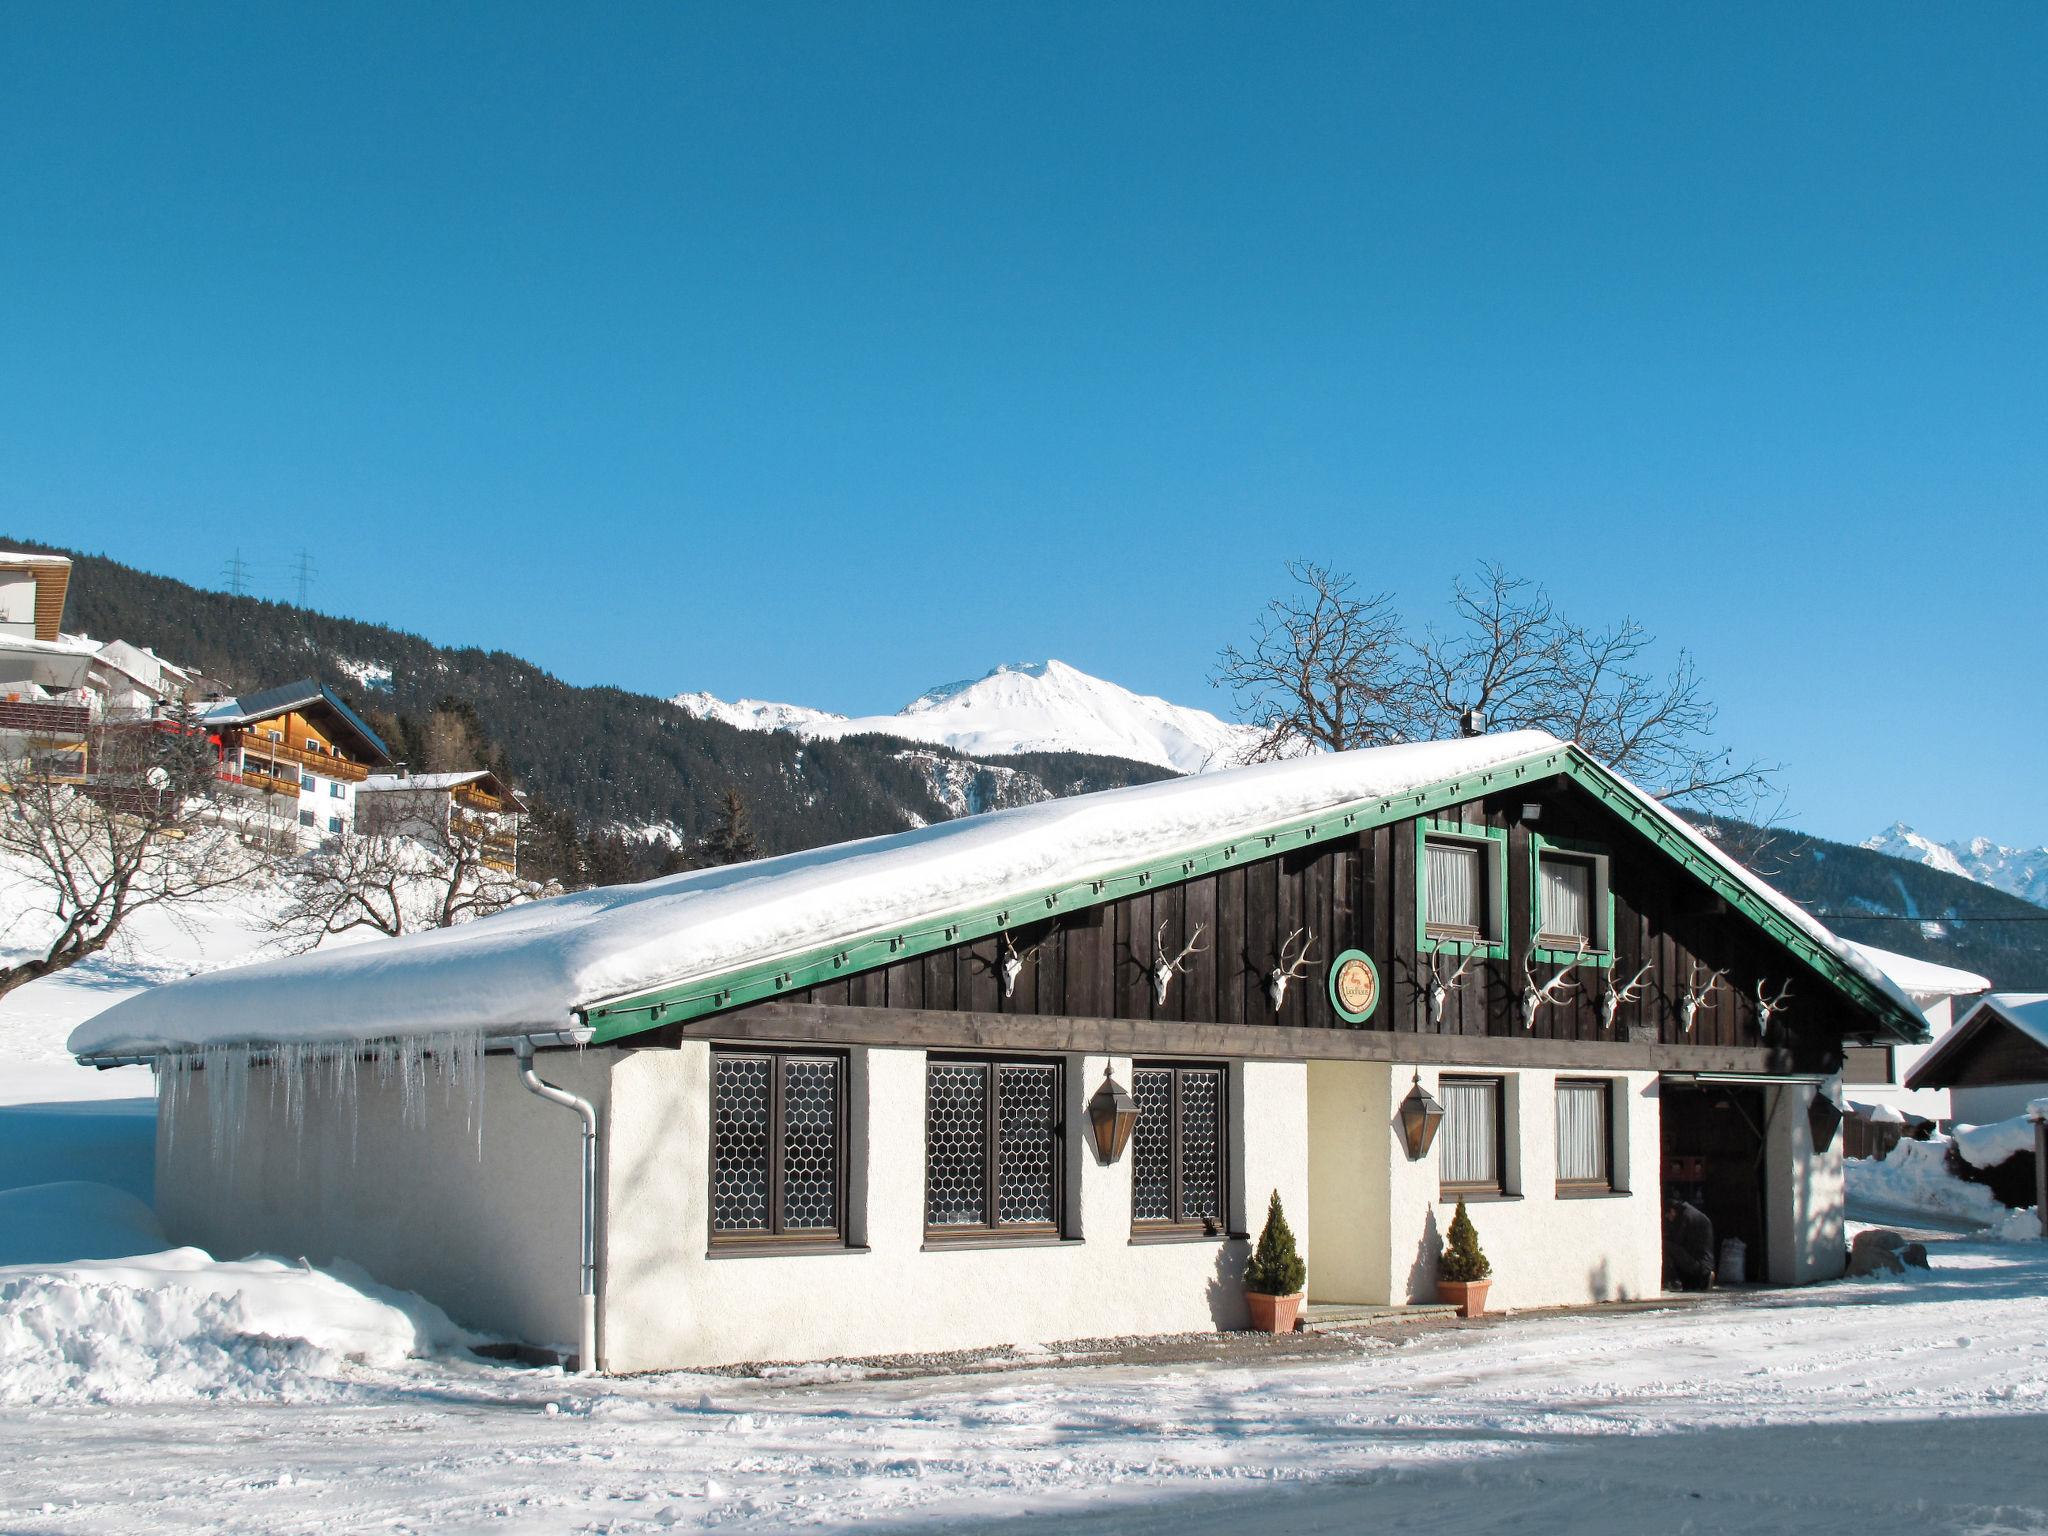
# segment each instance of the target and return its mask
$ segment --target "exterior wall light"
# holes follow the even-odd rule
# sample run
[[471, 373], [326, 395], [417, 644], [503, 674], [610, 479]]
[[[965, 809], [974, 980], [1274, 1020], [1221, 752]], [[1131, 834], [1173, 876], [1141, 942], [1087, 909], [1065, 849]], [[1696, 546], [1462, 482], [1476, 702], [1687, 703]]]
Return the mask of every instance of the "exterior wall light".
[[1400, 1126], [1406, 1152], [1411, 1161], [1419, 1160], [1428, 1154], [1438, 1129], [1445, 1116], [1445, 1107], [1421, 1086], [1417, 1069], [1410, 1092], [1403, 1100], [1399, 1109]]
[[1114, 1165], [1120, 1159], [1130, 1139], [1140, 1114], [1140, 1107], [1130, 1093], [1111, 1076], [1110, 1069], [1106, 1064], [1104, 1078], [1087, 1105], [1097, 1159], [1104, 1166]]
[[1816, 1151], [1825, 1153], [1832, 1147], [1844, 1116], [1841, 1107], [1825, 1092], [1817, 1091], [1809, 1104], [1808, 1116], [1813, 1146]]

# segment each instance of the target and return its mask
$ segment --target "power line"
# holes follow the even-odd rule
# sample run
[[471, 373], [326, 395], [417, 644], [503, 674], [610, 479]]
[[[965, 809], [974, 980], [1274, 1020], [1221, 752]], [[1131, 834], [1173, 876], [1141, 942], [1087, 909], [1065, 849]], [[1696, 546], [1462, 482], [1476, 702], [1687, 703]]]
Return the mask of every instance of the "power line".
[[315, 564], [309, 552], [302, 548], [295, 558], [293, 573], [296, 583], [297, 604], [302, 607], [307, 605], [311, 586], [316, 572]]
[[246, 596], [249, 592], [249, 568], [237, 548], [232, 557], [224, 566], [223, 577], [227, 589], [231, 594]]
[[2031, 924], [2048, 922], [2048, 910], [2039, 915], [1999, 915], [1977, 914], [1916, 916], [1860, 913], [1837, 913], [1813, 911], [1808, 915], [1827, 921], [1946, 923], [1975, 922]]

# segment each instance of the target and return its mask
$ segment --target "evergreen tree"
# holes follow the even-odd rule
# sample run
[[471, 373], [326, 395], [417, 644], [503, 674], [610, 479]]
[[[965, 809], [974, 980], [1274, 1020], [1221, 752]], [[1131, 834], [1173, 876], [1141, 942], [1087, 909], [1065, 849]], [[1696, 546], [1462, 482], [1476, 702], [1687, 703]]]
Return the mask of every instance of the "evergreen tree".
[[1439, 1278], [1452, 1282], [1474, 1282], [1487, 1279], [1491, 1272], [1490, 1263], [1481, 1250], [1475, 1228], [1468, 1214], [1464, 1200], [1459, 1200], [1439, 1263]]
[[761, 851], [751, 827], [748, 810], [738, 790], [728, 788], [723, 795], [720, 824], [704, 842], [704, 863], [711, 865], [725, 865], [747, 861], [760, 857]]
[[1266, 1221], [1245, 1273], [1246, 1290], [1259, 1295], [1290, 1296], [1301, 1292], [1305, 1284], [1306, 1267], [1298, 1252], [1294, 1236], [1284, 1214], [1280, 1198], [1276, 1189], [1271, 1195]]

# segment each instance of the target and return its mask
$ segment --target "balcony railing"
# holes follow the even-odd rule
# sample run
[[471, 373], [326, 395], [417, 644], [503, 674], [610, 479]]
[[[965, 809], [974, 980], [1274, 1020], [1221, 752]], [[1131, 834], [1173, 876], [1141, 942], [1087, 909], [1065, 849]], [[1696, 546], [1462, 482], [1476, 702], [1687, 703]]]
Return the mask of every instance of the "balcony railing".
[[333, 779], [360, 782], [369, 776], [370, 770], [367, 766], [322, 753], [306, 751], [283, 742], [274, 742], [259, 736], [244, 733], [240, 745], [246, 762], [260, 762], [287, 763], [312, 768], [317, 772]]
[[0, 730], [21, 732], [44, 738], [82, 737], [89, 730], [91, 721], [90, 709], [85, 706], [33, 700], [0, 700]]

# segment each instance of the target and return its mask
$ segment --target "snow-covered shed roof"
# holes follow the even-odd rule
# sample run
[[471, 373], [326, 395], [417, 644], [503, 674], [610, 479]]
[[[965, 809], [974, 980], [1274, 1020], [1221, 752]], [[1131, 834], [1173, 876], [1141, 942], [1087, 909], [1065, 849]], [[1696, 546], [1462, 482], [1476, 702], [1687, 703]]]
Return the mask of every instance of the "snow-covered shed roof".
[[79, 1026], [69, 1044], [82, 1055], [304, 1038], [386, 1038], [472, 1030], [497, 1034], [561, 1029], [586, 1019], [601, 1040], [750, 1001], [821, 977], [871, 967], [908, 948], [932, 948], [1197, 874], [1235, 858], [1262, 857], [1563, 773], [1590, 789], [1903, 1038], [1924, 1038], [1924, 1019], [1881, 972], [1666, 809], [1571, 746], [1538, 731], [1314, 756], [1045, 802], [866, 840], [527, 904], [464, 926], [203, 975], [134, 996]]
[[517, 791], [502, 783], [490, 769], [476, 769], [434, 773], [372, 774], [358, 787], [358, 793], [445, 791], [468, 785], [483, 785], [487, 791], [522, 807], [525, 802]]
[[1843, 939], [1842, 943], [1865, 957], [1918, 1003], [1988, 992], [1993, 983], [1982, 975], [1897, 953], [1864, 943]]
[[1921, 1058], [1907, 1079], [1907, 1088], [1943, 1088], [1958, 1085], [1987, 1035], [2009, 1031], [2022, 1059], [2032, 1064], [2022, 1075], [1973, 1081], [2008, 1080], [2016, 1082], [2048, 1081], [2048, 993], [1996, 992], [1982, 997], [1938, 1044]]

